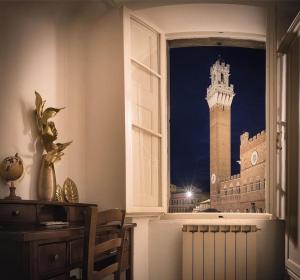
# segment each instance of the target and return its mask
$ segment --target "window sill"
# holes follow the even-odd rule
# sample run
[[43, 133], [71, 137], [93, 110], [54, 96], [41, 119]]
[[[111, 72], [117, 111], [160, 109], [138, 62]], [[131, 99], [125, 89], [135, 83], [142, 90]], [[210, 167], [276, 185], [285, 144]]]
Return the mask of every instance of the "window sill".
[[240, 223], [244, 221], [245, 223], [249, 223], [249, 220], [262, 221], [273, 220], [272, 214], [262, 213], [220, 213], [164, 213], [166, 214], [160, 213], [127, 213], [126, 217], [130, 219], [139, 219], [143, 218], [148, 219], [164, 222], [177, 221], [188, 223], [209, 223], [209, 224], [213, 223], [217, 224], [230, 223]]
[[250, 220], [248, 219], [255, 220], [272, 220], [272, 216], [271, 214], [263, 213], [166, 213], [159, 218], [162, 220], [192, 220], [190, 219], [197, 220], [227, 220], [225, 221], [232, 220]]

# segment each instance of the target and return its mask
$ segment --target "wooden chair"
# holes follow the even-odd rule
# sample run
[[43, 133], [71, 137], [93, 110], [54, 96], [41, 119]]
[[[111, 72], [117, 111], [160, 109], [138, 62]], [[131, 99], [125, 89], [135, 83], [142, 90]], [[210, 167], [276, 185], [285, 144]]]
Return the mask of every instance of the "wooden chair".
[[[84, 246], [84, 256], [82, 276], [82, 280], [98, 280], [114, 273], [114, 280], [120, 280], [121, 264], [123, 250], [124, 236], [125, 232], [123, 229], [125, 214], [125, 210], [114, 209], [98, 212], [96, 207], [89, 207], [86, 220], [86, 232]], [[97, 229], [100, 225], [101, 227], [108, 226], [109, 229], [111, 225], [115, 230], [116, 226], [120, 231], [114, 231], [114, 234], [110, 235], [108, 233], [108, 239], [99, 243], [96, 241]]]

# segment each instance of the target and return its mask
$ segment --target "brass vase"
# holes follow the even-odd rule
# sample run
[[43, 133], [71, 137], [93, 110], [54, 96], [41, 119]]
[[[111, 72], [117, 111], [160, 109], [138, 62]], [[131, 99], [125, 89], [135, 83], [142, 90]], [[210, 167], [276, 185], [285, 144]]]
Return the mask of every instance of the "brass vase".
[[42, 161], [39, 175], [38, 184], [38, 199], [40, 200], [47, 201], [51, 201], [55, 200], [56, 184], [56, 177], [55, 173], [54, 164], [52, 163], [49, 164], [46, 160], [44, 154], [42, 157]]

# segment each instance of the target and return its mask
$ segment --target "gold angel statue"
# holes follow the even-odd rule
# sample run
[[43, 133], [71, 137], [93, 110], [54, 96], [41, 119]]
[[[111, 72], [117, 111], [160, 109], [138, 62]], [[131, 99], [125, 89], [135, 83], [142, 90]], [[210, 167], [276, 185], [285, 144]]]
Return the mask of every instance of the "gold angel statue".
[[44, 110], [44, 106], [46, 101], [43, 101], [42, 98], [38, 92], [35, 92], [36, 98], [35, 102], [36, 108], [36, 117], [37, 125], [41, 138], [44, 148], [47, 154], [46, 154], [45, 158], [48, 163], [53, 163], [61, 159], [64, 154], [62, 151], [68, 146], [72, 143], [72, 141], [65, 143], [54, 143], [57, 139], [58, 134], [57, 130], [53, 121], [49, 121], [49, 119], [53, 118], [56, 114], [64, 108], [55, 108], [49, 107]]
[[35, 92], [36, 97], [35, 102], [36, 108], [35, 112], [36, 116], [37, 125], [42, 143], [45, 151], [42, 157], [42, 162], [39, 176], [38, 185], [38, 196], [40, 200], [45, 200], [49, 201], [54, 200], [55, 196], [56, 186], [56, 179], [54, 165], [55, 162], [61, 159], [64, 154], [63, 151], [73, 142], [61, 143], [55, 143], [58, 135], [56, 127], [54, 122], [49, 120], [52, 118], [60, 111], [65, 108], [53, 108], [51, 107], [44, 109], [45, 101], [42, 100], [42, 98], [38, 92]]

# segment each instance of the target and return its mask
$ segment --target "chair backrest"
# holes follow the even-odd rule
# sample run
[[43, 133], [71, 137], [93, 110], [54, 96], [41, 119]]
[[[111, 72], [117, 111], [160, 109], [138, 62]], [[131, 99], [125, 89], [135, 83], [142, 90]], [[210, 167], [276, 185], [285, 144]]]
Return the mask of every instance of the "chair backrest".
[[[125, 211], [120, 209], [112, 209], [100, 212], [97, 212], [97, 207], [89, 207], [86, 219], [86, 229], [84, 249], [84, 256], [82, 276], [83, 280], [96, 280], [101, 279], [113, 273], [117, 276], [117, 280], [120, 276], [121, 260], [123, 251], [124, 233], [123, 227], [125, 215]], [[96, 244], [97, 227], [105, 226], [108, 225], [119, 228], [119, 232], [116, 237], [115, 230], [113, 235], [108, 235], [108, 239], [100, 243]], [[103, 261], [104, 265], [100, 270], [94, 270], [95, 259], [102, 255], [107, 256], [111, 252], [116, 253], [116, 257], [113, 262], [107, 262]]]
[[120, 226], [122, 228], [124, 223], [125, 213], [125, 211], [120, 209], [110, 209], [108, 210], [102, 211], [98, 213], [97, 221], [97, 225], [107, 225], [111, 224]]

